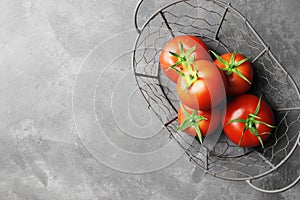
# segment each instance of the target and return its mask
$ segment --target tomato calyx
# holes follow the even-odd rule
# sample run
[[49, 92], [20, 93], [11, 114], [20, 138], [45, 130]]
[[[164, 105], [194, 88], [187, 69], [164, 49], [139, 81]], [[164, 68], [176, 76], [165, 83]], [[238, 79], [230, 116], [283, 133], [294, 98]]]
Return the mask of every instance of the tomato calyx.
[[[192, 64], [195, 60], [195, 56], [192, 56], [192, 54], [195, 50], [196, 49], [196, 45], [190, 49], [185, 52], [184, 49], [183, 45], [180, 41], [179, 44], [180, 54], [177, 54], [171, 51], [168, 52], [173, 56], [177, 58], [177, 62], [169, 67], [169, 68], [174, 70], [176, 72], [182, 77], [186, 80], [186, 89], [188, 89], [198, 78], [198, 72], [194, 70], [193, 71]], [[180, 65], [184, 66], [183, 67], [183, 69], [187, 69], [187, 71], [188, 72], [184, 73], [176, 67]]]
[[190, 114], [186, 111], [182, 105], [180, 105], [183, 113], [186, 118], [177, 128], [176, 131], [182, 131], [186, 129], [187, 128], [192, 127], [196, 130], [197, 134], [198, 137], [201, 144], [202, 144], [202, 135], [201, 131], [199, 127], [199, 122], [203, 120], [209, 120], [205, 117], [200, 115], [197, 115], [197, 111], [195, 109], [192, 114]]
[[250, 84], [252, 84], [251, 81], [248, 80], [245, 75], [240, 72], [237, 68], [237, 67], [241, 65], [250, 59], [249, 57], [245, 58], [242, 60], [238, 62], [235, 61], [236, 52], [235, 50], [232, 54], [229, 62], [225, 60], [220, 56], [213, 51], [211, 49], [210, 51], [216, 58], [218, 60], [224, 65], [225, 65], [225, 68], [221, 68], [222, 71], [226, 72], [226, 75], [229, 76], [233, 73], [237, 74], [237, 75]]
[[194, 46], [190, 49], [185, 52], [182, 42], [179, 42], [179, 47], [180, 53], [178, 54], [174, 52], [170, 51], [169, 52], [171, 55], [177, 58], [177, 62], [171, 66], [169, 67], [173, 69], [177, 66], [182, 64], [183, 68], [186, 68], [188, 64], [190, 64], [195, 61], [195, 56], [192, 56], [192, 54], [195, 50], [196, 49], [196, 45]]
[[262, 140], [261, 135], [266, 134], [272, 134], [269, 132], [265, 132], [260, 134], [257, 128], [256, 127], [257, 124], [262, 124], [271, 128], [276, 128], [276, 127], [267, 123], [263, 121], [261, 121], [261, 119], [258, 115], [260, 108], [261, 101], [261, 97], [260, 97], [256, 108], [254, 113], [252, 113], [248, 114], [247, 119], [234, 119], [229, 121], [226, 125], [226, 126], [232, 123], [237, 122], [243, 123], [245, 124], [244, 128], [242, 132], [242, 135], [239, 141], [238, 145], [239, 147], [241, 143], [244, 136], [244, 132], [248, 130], [250, 131], [250, 133], [257, 137], [263, 149], [264, 147], [264, 145]]

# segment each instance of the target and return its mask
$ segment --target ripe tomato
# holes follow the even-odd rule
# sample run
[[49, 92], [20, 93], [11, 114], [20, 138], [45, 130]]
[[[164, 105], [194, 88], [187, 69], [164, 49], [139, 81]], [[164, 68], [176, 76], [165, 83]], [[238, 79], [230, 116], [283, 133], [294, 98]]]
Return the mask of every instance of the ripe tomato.
[[248, 91], [251, 86], [251, 83], [253, 79], [253, 70], [251, 65], [247, 58], [240, 54], [236, 54], [236, 52], [223, 54], [224, 55], [219, 56], [215, 53], [211, 51], [215, 56], [217, 59], [215, 60], [215, 64], [223, 71], [225, 75], [227, 80], [228, 88], [227, 95], [232, 96], [240, 95]]
[[[194, 60], [212, 60], [208, 52], [208, 48], [204, 42], [199, 38], [194, 36], [188, 35], [182, 35], [174, 38], [169, 41], [163, 48], [160, 57], [160, 65], [163, 71], [169, 79], [176, 83], [179, 76], [177, 72], [169, 67], [178, 64], [176, 67], [179, 70], [183, 70], [186, 65]], [[174, 56], [176, 54], [179, 56]], [[172, 52], [173, 54], [169, 53]]]
[[274, 116], [272, 111], [268, 104], [263, 100], [254, 95], [248, 94], [244, 94], [234, 99], [228, 103], [227, 108], [223, 130], [230, 140], [236, 144], [242, 147], [253, 147], [257, 146], [261, 144], [263, 147], [263, 142], [266, 141], [274, 127]]
[[199, 60], [192, 63], [193, 70], [184, 70], [182, 75], [178, 78], [177, 87], [177, 91], [179, 98], [183, 104], [188, 106], [193, 109], [200, 110], [208, 110], [216, 106], [226, 98], [226, 90], [227, 86], [226, 81], [224, 75], [219, 68], [215, 66], [215, 64], [209, 61], [203, 60]]
[[178, 110], [178, 123], [179, 125], [177, 129], [183, 131], [188, 134], [192, 136], [196, 136], [198, 137], [200, 142], [202, 143], [202, 137], [210, 134], [218, 128], [218, 127], [221, 123], [221, 112], [218, 108], [214, 108], [214, 110], [212, 111], [206, 111], [194, 110], [183, 104], [181, 104]]

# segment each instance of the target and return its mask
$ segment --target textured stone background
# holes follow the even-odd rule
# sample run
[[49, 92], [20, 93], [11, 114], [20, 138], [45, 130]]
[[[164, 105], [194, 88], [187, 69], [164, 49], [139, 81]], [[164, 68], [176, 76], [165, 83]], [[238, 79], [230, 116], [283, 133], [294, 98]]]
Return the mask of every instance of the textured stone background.
[[[230, 182], [214, 178], [205, 174], [190, 163], [184, 155], [171, 165], [163, 169], [150, 173], [135, 175], [118, 172], [99, 163], [88, 153], [80, 141], [74, 124], [72, 110], [72, 93], [77, 74], [83, 61], [96, 45], [104, 41], [112, 35], [133, 28], [132, 17], [137, 0], [122, 1], [118, 0], [12, 0], [0, 0], [0, 88], [1, 92], [0, 117], [0, 199], [7, 200], [19, 199], [38, 200], [67, 200], [84, 199], [115, 200], [140, 199], [155, 200], [232, 199], [299, 199], [300, 191], [299, 184], [290, 190], [280, 194], [265, 194], [254, 190], [242, 182]], [[297, 81], [298, 86], [300, 81], [299, 59], [300, 45], [299, 39], [300, 25], [300, 0], [268, 0], [264, 1], [254, 0], [232, 0], [232, 5], [242, 11], [270, 46], [273, 52]], [[126, 42], [122, 45], [134, 45]], [[98, 65], [105, 67], [105, 62]]]

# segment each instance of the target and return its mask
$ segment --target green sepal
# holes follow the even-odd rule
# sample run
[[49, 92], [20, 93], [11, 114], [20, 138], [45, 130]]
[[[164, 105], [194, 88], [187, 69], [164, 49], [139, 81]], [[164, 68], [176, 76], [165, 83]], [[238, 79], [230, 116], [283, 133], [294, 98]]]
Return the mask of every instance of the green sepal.
[[234, 64], [235, 66], [239, 66], [250, 59], [250, 57], [247, 57], [242, 60], [238, 62], [235, 62]]
[[261, 99], [261, 97], [260, 97], [258, 102], [254, 113], [252, 114], [256, 116], [257, 116], [258, 113], [260, 109]]
[[176, 131], [181, 131], [185, 130], [185, 129], [190, 127], [194, 127], [194, 129], [195, 129], [200, 142], [202, 145], [202, 135], [201, 131], [199, 127], [199, 121], [205, 120], [209, 120], [203, 116], [199, 115], [198, 117], [197, 112], [195, 109], [192, 114], [190, 114], [186, 111], [182, 105], [180, 105], [181, 107], [181, 109], [186, 118], [176, 129]]
[[230, 120], [226, 125], [226, 126], [232, 123], [237, 122], [246, 123], [246, 120], [242, 119], [232, 119], [234, 120]]

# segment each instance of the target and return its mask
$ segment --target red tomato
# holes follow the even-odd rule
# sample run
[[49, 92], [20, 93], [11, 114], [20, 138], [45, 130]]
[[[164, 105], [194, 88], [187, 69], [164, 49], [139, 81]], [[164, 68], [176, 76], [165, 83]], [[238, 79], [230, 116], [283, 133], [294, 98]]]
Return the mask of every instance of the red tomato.
[[[208, 48], [204, 42], [199, 38], [194, 36], [188, 35], [182, 35], [174, 38], [169, 41], [163, 48], [160, 57], [160, 65], [163, 71], [169, 79], [176, 83], [179, 76], [177, 72], [169, 67], [173, 65], [179, 61], [181, 63], [175, 67], [179, 70], [183, 70], [185, 65], [192, 60], [211, 60], [211, 58], [208, 52]], [[180, 57], [181, 58], [176, 57], [169, 52], [172, 52], [179, 55]], [[183, 51], [180, 51], [180, 43], [182, 43], [183, 47]], [[187, 52], [193, 48], [194, 46], [195, 48], [196, 49], [192, 52]]]
[[221, 123], [221, 112], [218, 108], [214, 108], [214, 110], [212, 111], [206, 111], [194, 110], [183, 104], [182, 103], [180, 107], [178, 110], [178, 122], [179, 126], [176, 130], [181, 130], [190, 135], [198, 137], [201, 143], [202, 143], [202, 137], [210, 134], [218, 128], [218, 127]]
[[213, 52], [212, 52], [215, 56], [217, 59], [215, 60], [215, 64], [223, 71], [225, 75], [227, 80], [228, 88], [227, 95], [232, 96], [240, 95], [248, 91], [251, 86], [251, 82], [253, 81], [253, 70], [251, 65], [247, 58], [240, 54], [232, 53], [227, 53], [220, 56], [219, 56]]
[[193, 109], [200, 110], [208, 110], [216, 106], [226, 98], [226, 90], [227, 86], [225, 78], [223, 73], [216, 67], [214, 63], [204, 60], [198, 60], [193, 63], [193, 67], [195, 71], [196, 75], [191, 74], [190, 70], [185, 70], [184, 73], [186, 75], [178, 77], [177, 88], [177, 92], [180, 99], [182, 103], [188, 106]]
[[223, 129], [225, 133], [231, 141], [238, 145], [242, 147], [253, 147], [257, 146], [261, 144], [263, 148], [263, 142], [266, 141], [272, 131], [272, 128], [274, 128], [274, 116], [272, 110], [264, 100], [260, 100], [257, 96], [249, 94], [245, 94], [236, 98], [229, 102], [227, 106], [227, 110]]

